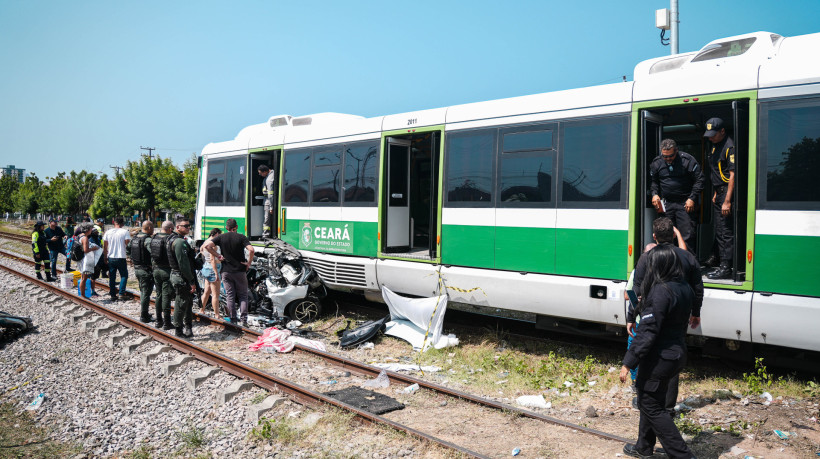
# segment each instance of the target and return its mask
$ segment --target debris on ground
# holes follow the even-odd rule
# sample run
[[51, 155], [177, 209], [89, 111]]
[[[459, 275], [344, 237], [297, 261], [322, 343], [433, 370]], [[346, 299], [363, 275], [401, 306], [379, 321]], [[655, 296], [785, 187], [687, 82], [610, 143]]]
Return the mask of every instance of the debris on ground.
[[432, 373], [437, 372], [441, 370], [441, 368], [437, 366], [421, 366], [417, 364], [410, 364], [388, 363], [374, 363], [373, 366], [377, 367], [384, 370], [396, 372], [403, 371], [417, 371], [428, 372]]
[[521, 396], [516, 399], [517, 404], [524, 407], [548, 409], [551, 408], [551, 402], [547, 402], [542, 395], [529, 395]]
[[442, 335], [443, 319], [447, 307], [448, 295], [442, 295], [438, 297], [420, 298], [409, 298], [403, 297], [391, 291], [386, 287], [382, 287], [382, 294], [390, 312], [390, 322], [386, 323], [385, 334], [396, 337], [410, 343], [414, 350], [425, 351], [431, 347], [439, 349], [458, 345], [458, 339], [454, 334]]
[[420, 387], [418, 383], [414, 383], [414, 384], [408, 386], [404, 389], [402, 391], [403, 393], [410, 394], [414, 393], [418, 391]]
[[324, 394], [334, 399], [368, 412], [378, 415], [397, 410], [403, 409], [405, 405], [390, 397], [380, 393], [354, 386], [339, 390], [327, 392]]
[[39, 409], [43, 402], [45, 397], [44, 393], [40, 393], [26, 406], [25, 410], [33, 411]]
[[599, 417], [598, 416], [597, 410], [594, 406], [590, 405], [586, 408], [585, 413], [586, 417], [591, 418]]
[[365, 323], [353, 329], [347, 329], [341, 332], [339, 346], [344, 349], [369, 341], [385, 329], [385, 323], [389, 320], [390, 316], [386, 316], [383, 318], [378, 320], [365, 322]]
[[271, 327], [264, 330], [264, 332], [258, 337], [256, 342], [249, 345], [248, 350], [255, 351], [263, 350], [269, 352], [287, 353], [292, 351], [296, 344], [298, 344], [322, 351], [326, 351], [325, 345], [320, 341], [312, 340], [297, 336], [292, 336], [292, 330], [280, 330], [274, 327]]
[[376, 389], [381, 388], [385, 388], [389, 387], [389, 378], [385, 370], [382, 370], [377, 377], [371, 380], [367, 381], [362, 384], [362, 387]]

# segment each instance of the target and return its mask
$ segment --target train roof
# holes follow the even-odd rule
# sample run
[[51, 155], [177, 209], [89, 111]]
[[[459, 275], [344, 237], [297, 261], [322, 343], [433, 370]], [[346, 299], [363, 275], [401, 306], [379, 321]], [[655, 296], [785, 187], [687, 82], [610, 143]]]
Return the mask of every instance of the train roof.
[[697, 51], [645, 60], [635, 67], [633, 81], [494, 100], [369, 118], [341, 113], [322, 113], [296, 117], [289, 115], [271, 116], [267, 122], [249, 126], [241, 130], [233, 141], [208, 144], [201, 154], [227, 153], [276, 145], [308, 146], [317, 144], [380, 138], [381, 132], [447, 124], [447, 129], [463, 129], [503, 123], [522, 123], [560, 118], [629, 112], [632, 102], [757, 89], [802, 86], [820, 83], [820, 60], [816, 59], [816, 50], [820, 48], [820, 33], [785, 38], [770, 32], [756, 32], [714, 40]]

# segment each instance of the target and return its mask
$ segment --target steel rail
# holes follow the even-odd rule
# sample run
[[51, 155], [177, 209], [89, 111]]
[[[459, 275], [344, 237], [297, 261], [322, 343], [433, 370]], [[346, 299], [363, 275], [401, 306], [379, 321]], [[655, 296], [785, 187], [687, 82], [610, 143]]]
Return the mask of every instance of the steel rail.
[[[532, 419], [576, 430], [605, 439], [625, 443], [634, 443], [634, 441], [626, 438], [569, 422], [563, 420], [471, 394], [397, 372], [385, 370], [389, 378], [407, 384], [417, 384], [422, 388], [489, 408], [511, 412]], [[372, 376], [377, 376], [383, 369], [347, 358], [342, 356], [318, 350], [298, 344], [296, 344], [295, 349], [316, 356], [333, 364], [361, 375]], [[243, 337], [252, 341], [261, 336], [260, 332], [233, 324], [214, 317], [193, 313], [198, 321], [213, 325], [217, 325], [243, 335]], [[16, 255], [0, 250], [0, 255], [12, 257], [33, 264], [31, 260], [24, 259]], [[136, 298], [140, 297], [135, 293]], [[104, 287], [108, 287], [98, 283]]]
[[280, 391], [286, 393], [303, 404], [317, 405], [326, 404], [351, 412], [360, 418], [371, 423], [388, 426], [422, 440], [428, 441], [476, 458], [486, 458], [487, 456], [372, 413], [360, 409], [294, 383], [277, 377], [209, 349], [195, 345], [188, 341], [143, 323], [126, 315], [119, 313], [87, 299], [73, 294], [48, 283], [27, 275], [5, 265], [0, 265], [2, 269], [20, 277], [29, 282], [66, 298], [71, 301], [94, 311], [122, 325], [135, 330], [171, 347], [180, 352], [195, 356], [198, 360], [219, 368], [237, 377], [249, 380], [259, 387], [274, 391]]

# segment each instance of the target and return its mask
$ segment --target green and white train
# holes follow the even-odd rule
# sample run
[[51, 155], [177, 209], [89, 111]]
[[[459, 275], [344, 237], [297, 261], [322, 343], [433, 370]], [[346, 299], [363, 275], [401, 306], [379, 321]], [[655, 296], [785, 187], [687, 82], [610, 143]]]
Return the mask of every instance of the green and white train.
[[[648, 164], [658, 155], [660, 138], [670, 137], [705, 166], [708, 142], [703, 136], [705, 119], [722, 117], [736, 145], [736, 252], [733, 279], [723, 281], [704, 279], [706, 287], [701, 327], [691, 332], [696, 339], [738, 349], [754, 344], [820, 352], [820, 111], [820, 33], [793, 37], [761, 32], [713, 41], [699, 51], [647, 60], [635, 66], [634, 81], [369, 118], [330, 113], [298, 117], [279, 116], [241, 130], [234, 140], [209, 144], [202, 150], [196, 223], [199, 238], [234, 217], [245, 234], [262, 245], [262, 178], [255, 173], [259, 163], [271, 166], [277, 175], [277, 236], [297, 247], [329, 288], [378, 297], [381, 285], [406, 295], [436, 296], [441, 278], [454, 307], [534, 321], [537, 327], [588, 333], [622, 332], [625, 318], [623, 291], [641, 248], [651, 240], [651, 224], [656, 214], [647, 199]], [[711, 191], [708, 178], [698, 211], [698, 258], [705, 259], [712, 245]]]

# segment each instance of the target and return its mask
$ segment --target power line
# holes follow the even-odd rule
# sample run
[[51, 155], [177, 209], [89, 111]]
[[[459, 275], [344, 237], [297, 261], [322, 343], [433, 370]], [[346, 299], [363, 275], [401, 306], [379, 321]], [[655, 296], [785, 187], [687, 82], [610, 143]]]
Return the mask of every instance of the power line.
[[[144, 147], [140, 146], [140, 149], [143, 150], [147, 150], [148, 152], [147, 156], [151, 159], [153, 158], [152, 152], [155, 150], [156, 150], [156, 148], [150, 147]], [[145, 154], [142, 155], [145, 156]]]

